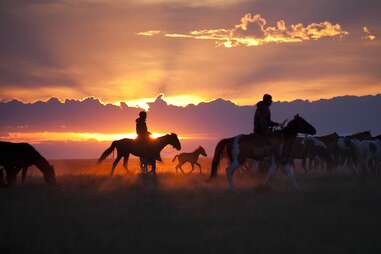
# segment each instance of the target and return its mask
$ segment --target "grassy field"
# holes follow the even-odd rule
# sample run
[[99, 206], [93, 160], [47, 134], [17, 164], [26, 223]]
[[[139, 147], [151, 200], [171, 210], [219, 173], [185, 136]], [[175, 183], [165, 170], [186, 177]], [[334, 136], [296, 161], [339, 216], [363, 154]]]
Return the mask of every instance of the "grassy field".
[[[37, 171], [32, 170], [26, 183], [15, 187], [0, 189], [0, 218], [0, 253], [212, 253], [381, 253], [380, 229], [381, 221], [381, 177], [356, 177], [342, 174], [328, 175], [317, 174], [311, 175], [297, 174], [302, 191], [294, 192], [285, 176], [278, 174], [272, 183], [272, 190], [259, 192], [254, 189], [258, 182], [248, 174], [238, 174], [236, 178], [237, 188], [235, 192], [228, 192], [225, 176], [221, 175], [212, 183], [205, 183], [206, 175], [195, 174], [187, 176], [173, 174], [173, 164], [160, 164], [158, 177], [150, 177], [133, 174], [133, 169], [127, 176], [121, 168], [118, 176], [108, 177], [110, 162], [97, 167], [92, 160], [85, 161], [55, 161], [58, 186], [46, 186]], [[130, 169], [136, 168], [137, 162], [132, 161]], [[207, 167], [208, 161], [204, 160], [203, 165]]]

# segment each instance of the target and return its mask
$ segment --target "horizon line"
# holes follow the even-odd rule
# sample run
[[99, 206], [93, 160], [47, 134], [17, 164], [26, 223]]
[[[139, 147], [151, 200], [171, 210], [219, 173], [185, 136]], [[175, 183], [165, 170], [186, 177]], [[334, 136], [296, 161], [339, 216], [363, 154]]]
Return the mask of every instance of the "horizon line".
[[[66, 98], [62, 99], [58, 97], [54, 96], [45, 99], [41, 99], [30, 101], [24, 101], [20, 99], [16, 98], [8, 99], [0, 99], [0, 104], [4, 104], [9, 103], [15, 101], [26, 105], [29, 104], [43, 103], [47, 103], [52, 100], [57, 100], [59, 103], [64, 104], [70, 100], [78, 102], [83, 102], [90, 99], [97, 101], [104, 106], [109, 105], [113, 105], [121, 108], [123, 104], [130, 108], [149, 110], [149, 104], [154, 103], [159, 99], [165, 101], [168, 105], [185, 108], [190, 105], [194, 105], [197, 106], [202, 103], [209, 103], [220, 100], [233, 103], [234, 105], [241, 106], [254, 106], [259, 101], [256, 101], [252, 104], [241, 104], [237, 102], [233, 99], [228, 99], [220, 97], [211, 99], [200, 100], [199, 102], [195, 103], [179, 104], [171, 103], [169, 97], [165, 97], [165, 93], [159, 93], [156, 97], [137, 99], [129, 100], [114, 102], [107, 102], [103, 100], [99, 97], [93, 96], [88, 96], [77, 99], [78, 98]], [[330, 97], [322, 98], [317, 99], [313, 100], [297, 98], [290, 100], [277, 100], [272, 103], [292, 103], [298, 101], [302, 101], [312, 103], [324, 100], [331, 100], [339, 98], [350, 97], [354, 97], [361, 98], [359, 97], [379, 96], [381, 95], [381, 91], [378, 93], [373, 94], [357, 95], [347, 94]], [[129, 105], [129, 102], [137, 101], [141, 100], [146, 105], [145, 107], [142, 103], [139, 107], [138, 103], [134, 105]]]

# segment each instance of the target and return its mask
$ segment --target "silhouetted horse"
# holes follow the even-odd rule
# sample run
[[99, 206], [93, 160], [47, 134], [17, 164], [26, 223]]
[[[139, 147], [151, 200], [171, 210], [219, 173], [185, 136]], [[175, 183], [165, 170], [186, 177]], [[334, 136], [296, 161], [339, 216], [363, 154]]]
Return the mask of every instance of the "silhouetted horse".
[[178, 159], [178, 163], [176, 166], [176, 173], [178, 172], [178, 168], [184, 175], [184, 172], [181, 166], [187, 162], [191, 163], [192, 169], [189, 173], [192, 173], [194, 169], [194, 165], [196, 165], [198, 166], [200, 170], [200, 175], [202, 172], [201, 165], [197, 162], [200, 155], [202, 155], [206, 157], [207, 155], [203, 147], [201, 146], [199, 146], [196, 150], [190, 153], [181, 153], [175, 156], [172, 161], [173, 163], [176, 159], [177, 158]]
[[255, 134], [245, 135], [239, 135], [231, 138], [223, 139], [217, 144], [212, 162], [210, 179], [214, 178], [217, 174], [218, 170], [218, 166], [224, 150], [226, 149], [230, 162], [228, 167], [226, 169], [226, 173], [230, 189], [233, 189], [233, 177], [234, 173], [238, 167], [243, 165], [247, 159], [252, 159], [261, 161], [268, 157], [271, 157], [271, 165], [265, 180], [265, 184], [267, 184], [276, 171], [277, 166], [283, 166], [287, 174], [292, 180], [293, 185], [295, 189], [299, 189], [293, 173], [292, 166], [293, 162], [290, 154], [293, 143], [298, 133], [314, 135], [316, 133], [316, 129], [299, 115], [296, 115], [287, 125], [287, 126], [276, 132], [266, 140], [262, 137]]
[[371, 132], [369, 131], [364, 131], [362, 132], [357, 133], [347, 136], [345, 137], [347, 138], [360, 140], [359, 141], [367, 140], [371, 140], [372, 138]]
[[[327, 145], [317, 137], [315, 137], [309, 136], [311, 137], [306, 137], [303, 139], [305, 146], [306, 152], [306, 156], [303, 160], [303, 166], [306, 172], [309, 169], [314, 169], [318, 168], [322, 169], [325, 165], [327, 171], [331, 171], [333, 168], [335, 164], [334, 163], [333, 157], [329, 150]], [[308, 159], [308, 169], [307, 166], [306, 159]]]
[[[6, 179], [9, 186], [15, 183], [17, 175], [20, 170], [23, 170], [23, 177], [24, 179], [27, 168], [33, 165], [37, 167], [42, 173], [46, 182], [50, 183], [54, 183], [56, 182], [54, 169], [45, 158], [28, 143], [22, 143], [0, 142], [0, 165], [3, 166], [6, 173]], [[3, 178], [2, 174], [1, 172], [0, 177]]]
[[365, 140], [351, 139], [351, 147], [353, 151], [353, 155], [356, 163], [354, 166], [356, 166], [356, 171], [359, 170], [358, 174], [359, 173], [364, 174], [374, 173], [379, 174], [381, 165], [381, 140], [376, 139], [372, 140]]
[[140, 142], [134, 139], [124, 139], [113, 141], [110, 147], [104, 151], [100, 158], [98, 159], [98, 163], [100, 163], [105, 159], [116, 149], [117, 153], [117, 156], [113, 163], [111, 171], [111, 175], [113, 175], [115, 168], [122, 157], [124, 158], [123, 167], [127, 170], [128, 159], [130, 154], [141, 157], [141, 162], [145, 167], [149, 164], [152, 165], [152, 173], [155, 174], [156, 172], [156, 160], [160, 160], [160, 153], [163, 148], [168, 145], [172, 145], [175, 149], [180, 150], [181, 146], [180, 142], [176, 134], [172, 133], [163, 136], [156, 139], [153, 139], [149, 142]]

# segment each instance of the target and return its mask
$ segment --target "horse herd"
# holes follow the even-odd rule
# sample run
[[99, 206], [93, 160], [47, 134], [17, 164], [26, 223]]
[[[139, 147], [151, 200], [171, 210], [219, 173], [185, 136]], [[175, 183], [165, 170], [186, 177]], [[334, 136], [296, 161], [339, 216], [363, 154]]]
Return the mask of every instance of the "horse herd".
[[[214, 153], [211, 166], [210, 181], [216, 176], [221, 159], [226, 157], [229, 162], [226, 171], [229, 188], [234, 189], [233, 178], [234, 172], [239, 168], [263, 168], [266, 174], [264, 185], [268, 184], [278, 168], [282, 169], [291, 180], [292, 185], [295, 189], [299, 189], [293, 170], [295, 158], [302, 160], [302, 166], [306, 173], [318, 169], [331, 172], [340, 167], [348, 169], [355, 174], [381, 174], [381, 135], [374, 137], [368, 131], [346, 136], [340, 136], [336, 133], [323, 136], [315, 136], [316, 130], [313, 126], [297, 114], [286, 126], [274, 131], [273, 135], [265, 137], [254, 134], [243, 134], [221, 140], [217, 143]], [[46, 182], [55, 184], [56, 180], [54, 169], [44, 157], [30, 144], [5, 142], [0, 142], [0, 185], [13, 185], [16, 181], [18, 173], [22, 171], [22, 181], [24, 181], [26, 173], [28, 167], [35, 165], [42, 173]], [[171, 133], [145, 143], [132, 139], [123, 139], [112, 142], [110, 147], [103, 152], [97, 162], [100, 163], [116, 150], [116, 157], [112, 165], [111, 176], [119, 162], [123, 157], [123, 165], [127, 170], [129, 154], [140, 157], [141, 173], [148, 173], [148, 166], [151, 166], [151, 174], [156, 174], [156, 161], [161, 161], [160, 151], [169, 144], [177, 150], [181, 150], [181, 144], [176, 134]], [[180, 171], [184, 174], [182, 166], [188, 161], [192, 167], [190, 174], [197, 166], [201, 172], [201, 165], [197, 162], [200, 155], [207, 156], [205, 151], [200, 145], [193, 153], [180, 153], [173, 158], [173, 163], [177, 158], [176, 173]], [[305, 137], [297, 136], [304, 133]]]
[[381, 135], [373, 137], [369, 131], [365, 131], [345, 136], [340, 136], [335, 132], [331, 134], [323, 136], [319, 136], [303, 137], [297, 138], [292, 151], [295, 159], [302, 159], [303, 169], [307, 172], [318, 169], [330, 172], [339, 168], [349, 169], [354, 174], [381, 174]]

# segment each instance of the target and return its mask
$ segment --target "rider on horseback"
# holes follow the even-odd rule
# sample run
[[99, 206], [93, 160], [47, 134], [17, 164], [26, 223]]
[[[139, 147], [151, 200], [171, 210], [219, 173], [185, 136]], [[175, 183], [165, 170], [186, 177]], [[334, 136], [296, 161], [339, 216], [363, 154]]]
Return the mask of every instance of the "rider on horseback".
[[[274, 135], [273, 127], [281, 126], [280, 124], [271, 120], [271, 114], [270, 107], [272, 104], [272, 97], [270, 94], [266, 94], [263, 96], [263, 100], [257, 103], [257, 107], [254, 118], [254, 135], [255, 135], [266, 144], [271, 144], [271, 139]], [[283, 162], [289, 159], [289, 155], [293, 144], [287, 139], [283, 138], [283, 145], [281, 150], [278, 154], [282, 159]]]
[[[141, 146], [143, 149], [147, 149], [148, 142], [150, 142], [150, 138], [151, 132], [149, 132], [147, 126], [146, 122], [147, 114], [145, 111], [141, 111], [139, 114], [139, 116], [136, 120], [136, 124], [137, 140], [141, 145]], [[157, 154], [156, 159], [160, 161], [162, 161], [160, 154]]]
[[271, 120], [271, 114], [270, 107], [272, 103], [272, 96], [268, 94], [263, 95], [263, 100], [257, 103], [257, 107], [254, 118], [254, 133], [264, 136], [268, 136], [271, 135], [272, 131], [272, 127], [279, 126], [280, 124]]
[[146, 122], [147, 114], [145, 111], [141, 111], [139, 114], [139, 118], [136, 119], [136, 127], [137, 139], [141, 141], [145, 141], [148, 139], [151, 134], [148, 130]]

